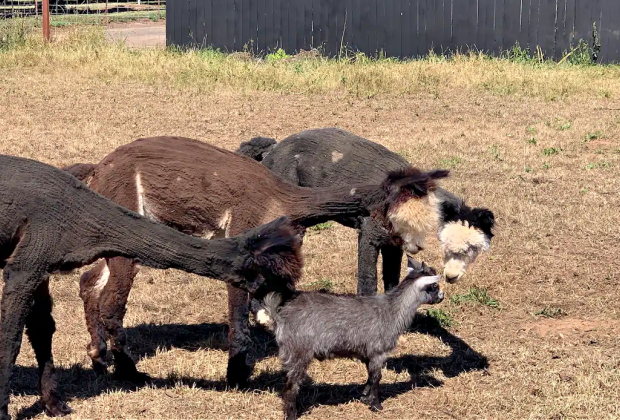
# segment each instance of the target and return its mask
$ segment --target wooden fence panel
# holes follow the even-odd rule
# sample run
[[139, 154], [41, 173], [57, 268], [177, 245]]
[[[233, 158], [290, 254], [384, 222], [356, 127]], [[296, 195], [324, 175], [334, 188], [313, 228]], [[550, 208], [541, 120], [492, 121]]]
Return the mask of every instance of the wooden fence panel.
[[214, 47], [227, 51], [237, 51], [251, 45], [255, 53], [266, 53], [281, 47], [290, 53], [305, 49], [321, 47], [327, 55], [336, 56], [341, 52], [341, 47], [373, 56], [382, 51], [388, 56], [403, 57], [416, 57], [424, 55], [433, 50], [438, 53], [471, 48], [497, 54], [518, 44], [535, 54], [538, 46], [549, 57], [559, 59], [582, 39], [592, 46], [592, 24], [596, 22], [601, 44], [599, 62], [620, 61], [620, 0], [167, 0], [166, 39], [169, 45]]

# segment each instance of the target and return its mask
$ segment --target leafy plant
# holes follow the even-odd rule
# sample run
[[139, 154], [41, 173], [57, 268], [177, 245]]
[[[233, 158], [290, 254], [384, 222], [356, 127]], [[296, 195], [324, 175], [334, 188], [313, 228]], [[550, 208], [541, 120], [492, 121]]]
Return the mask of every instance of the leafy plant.
[[566, 313], [563, 309], [559, 308], [549, 307], [544, 307], [544, 308], [535, 312], [534, 315], [539, 316], [550, 318], [557, 318], [561, 316], [566, 315]]
[[450, 314], [440, 309], [433, 308], [429, 308], [427, 311], [428, 316], [434, 319], [438, 322], [440, 326], [446, 328], [450, 327], [454, 325], [454, 321]]
[[544, 164], [543, 162], [543, 166], [542, 164], [543, 169], [550, 169], [551, 165], [550, 167], [550, 164], [549, 164], [545, 162]]
[[602, 132], [599, 130], [598, 130], [593, 133], [587, 133], [584, 141], [587, 142], [588, 142], [602, 138], [603, 136]]
[[562, 149], [558, 147], [550, 147], [552, 148], [547, 148], [543, 149], [543, 155], [546, 156], [550, 156], [558, 154], [562, 151]]
[[534, 172], [533, 171], [533, 169], [531, 167], [527, 166], [525, 168], [525, 172], [528, 173]]
[[272, 53], [268, 54], [267, 55], [266, 57], [267, 61], [271, 62], [285, 59], [291, 57], [291, 56], [286, 53], [284, 49], [280, 48], [279, 49]]
[[326, 221], [328, 222], [321, 223], [311, 227], [308, 229], [309, 231], [318, 232], [325, 230], [327, 230], [334, 226], [334, 222], [332, 221]]
[[334, 285], [332, 281], [326, 278], [321, 278], [318, 280], [307, 284], [307, 287], [309, 290], [318, 291], [332, 292], [334, 288]]
[[491, 298], [486, 288], [481, 288], [476, 286], [472, 286], [467, 294], [456, 294], [451, 297], [452, 302], [458, 305], [469, 302], [478, 303], [492, 308], [499, 309], [500, 305], [498, 300]]
[[537, 143], [537, 139], [533, 137], [530, 140], [529, 138], [527, 142], [530, 144], [536, 145]]
[[463, 162], [463, 161], [460, 157], [456, 156], [452, 156], [452, 157], [440, 160], [439, 162], [439, 166], [441, 167], [448, 168], [454, 168], [458, 166], [459, 164]]

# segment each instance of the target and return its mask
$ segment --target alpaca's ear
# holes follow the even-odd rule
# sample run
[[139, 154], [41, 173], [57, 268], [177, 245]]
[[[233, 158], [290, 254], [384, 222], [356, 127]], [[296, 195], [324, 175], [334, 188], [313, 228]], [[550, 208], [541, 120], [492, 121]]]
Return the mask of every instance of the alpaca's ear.
[[485, 233], [490, 234], [495, 224], [495, 220], [494, 215], [490, 210], [483, 208], [478, 209], [473, 209], [476, 214], [476, 218], [480, 227]]

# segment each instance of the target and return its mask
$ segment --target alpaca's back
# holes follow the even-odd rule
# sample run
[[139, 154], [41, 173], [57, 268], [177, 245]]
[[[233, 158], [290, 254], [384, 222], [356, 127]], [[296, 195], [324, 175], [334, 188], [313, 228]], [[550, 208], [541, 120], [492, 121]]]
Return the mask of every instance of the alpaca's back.
[[276, 147], [265, 157], [262, 163], [279, 176], [292, 183], [306, 187], [341, 186], [369, 183], [379, 183], [384, 179], [387, 172], [411, 166], [403, 157], [389, 150], [383, 146], [343, 130], [335, 128], [324, 128], [305, 131], [292, 135], [278, 143]]

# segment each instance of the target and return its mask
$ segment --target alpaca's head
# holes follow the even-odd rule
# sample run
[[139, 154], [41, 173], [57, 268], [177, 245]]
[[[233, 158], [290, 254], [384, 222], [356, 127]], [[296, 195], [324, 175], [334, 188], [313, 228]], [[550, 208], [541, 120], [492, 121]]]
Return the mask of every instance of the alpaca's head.
[[467, 269], [476, 259], [481, 252], [488, 250], [493, 236], [492, 229], [495, 222], [493, 213], [489, 210], [482, 208], [470, 208], [463, 204], [456, 209], [449, 204], [442, 203], [443, 221], [439, 229], [439, 237], [444, 253], [444, 276], [449, 283], [455, 283], [465, 275]]
[[426, 235], [436, 230], [440, 220], [440, 201], [435, 194], [436, 186], [435, 180], [449, 176], [447, 171], [440, 170], [429, 172], [422, 172], [414, 168], [410, 168], [399, 171], [391, 172], [384, 183], [384, 189], [387, 193], [386, 212], [392, 235], [401, 238], [403, 250], [411, 254], [416, 254], [425, 247], [425, 239]]
[[275, 139], [263, 137], [254, 137], [250, 141], [241, 143], [239, 148], [236, 153], [247, 156], [259, 162], [263, 160], [273, 149], [277, 144]]
[[427, 265], [423, 262], [419, 263], [409, 256], [408, 257], [408, 264], [407, 275], [403, 281], [408, 279], [414, 281], [413, 285], [417, 293], [419, 304], [433, 304], [440, 303], [444, 298], [444, 293], [441, 289], [440, 284], [441, 276], [436, 275], [435, 269]]

